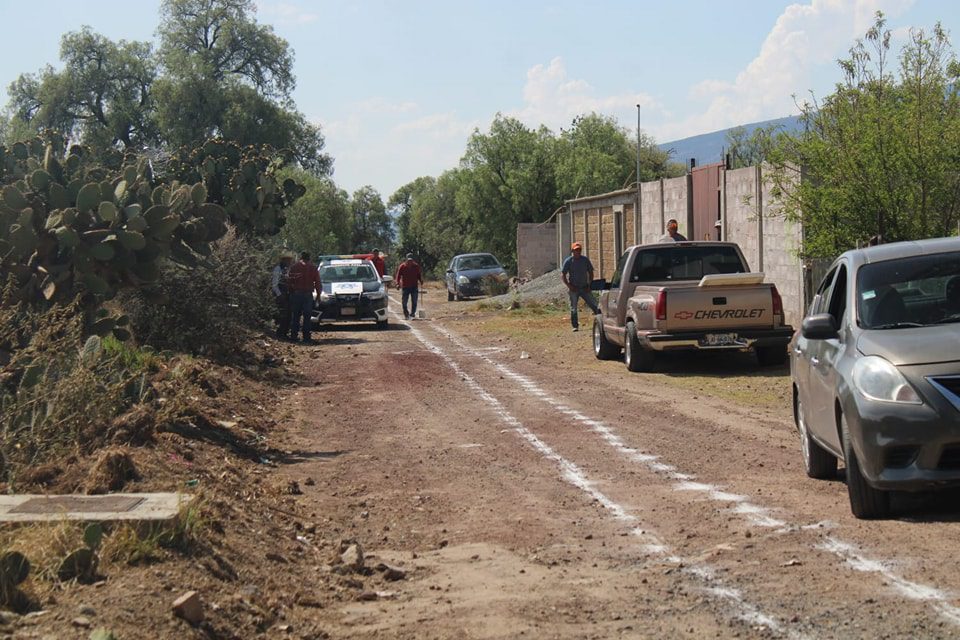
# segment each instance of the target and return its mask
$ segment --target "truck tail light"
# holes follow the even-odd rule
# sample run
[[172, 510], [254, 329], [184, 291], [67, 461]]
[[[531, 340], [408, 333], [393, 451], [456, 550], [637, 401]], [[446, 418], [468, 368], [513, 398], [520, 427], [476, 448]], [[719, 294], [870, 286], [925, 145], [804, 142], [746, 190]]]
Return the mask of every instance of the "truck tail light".
[[774, 284], [771, 288], [773, 315], [783, 316], [783, 304], [782, 299], [775, 285]]
[[656, 320], [666, 320], [667, 298], [667, 291], [664, 289], [660, 289], [656, 301]]

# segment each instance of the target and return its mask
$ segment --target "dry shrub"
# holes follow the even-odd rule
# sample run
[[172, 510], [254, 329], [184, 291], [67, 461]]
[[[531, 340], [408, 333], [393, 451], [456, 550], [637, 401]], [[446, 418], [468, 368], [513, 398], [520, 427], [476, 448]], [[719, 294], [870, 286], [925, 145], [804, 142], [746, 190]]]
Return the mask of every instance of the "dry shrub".
[[88, 494], [102, 494], [123, 489], [127, 482], [139, 479], [139, 474], [133, 459], [126, 449], [119, 447], [112, 447], [101, 451], [89, 473], [83, 489]]
[[4, 303], [0, 305], [0, 349], [4, 350], [7, 362], [0, 373], [0, 479], [11, 481], [23, 470], [80, 448], [81, 443], [94, 444], [97, 433], [130, 404], [127, 384], [133, 376], [101, 353], [95, 358], [82, 358], [82, 315], [76, 305], [57, 307], [44, 311], [34, 311], [23, 305]]
[[242, 350], [252, 331], [261, 330], [271, 320], [274, 309], [269, 287], [271, 262], [269, 253], [253, 241], [245, 238], [232, 230], [214, 245], [212, 255], [196, 267], [188, 269], [171, 263], [165, 266], [153, 296], [130, 294], [121, 301], [121, 305], [131, 318], [135, 334], [142, 344], [148, 344], [158, 349], [205, 355], [222, 359], [230, 359]]

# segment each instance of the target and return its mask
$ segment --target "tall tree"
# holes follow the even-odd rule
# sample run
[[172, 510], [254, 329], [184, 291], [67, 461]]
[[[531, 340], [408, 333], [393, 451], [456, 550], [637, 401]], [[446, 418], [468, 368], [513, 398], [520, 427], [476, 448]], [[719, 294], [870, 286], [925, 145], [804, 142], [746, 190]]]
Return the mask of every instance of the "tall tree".
[[423, 250], [419, 239], [410, 234], [410, 226], [412, 211], [416, 199], [421, 192], [435, 187], [436, 179], [428, 176], [423, 176], [398, 188], [390, 197], [386, 206], [395, 223], [397, 240], [396, 245], [401, 252], [407, 252], [411, 251], [419, 253]]
[[280, 238], [286, 246], [296, 250], [306, 250], [316, 254], [339, 254], [352, 251], [351, 222], [352, 215], [349, 196], [347, 192], [339, 188], [328, 177], [318, 177], [301, 169], [288, 169], [281, 171], [279, 181], [291, 178], [306, 187], [306, 193], [285, 211], [286, 223], [281, 232]]
[[730, 159], [730, 168], [735, 169], [758, 165], [766, 161], [771, 149], [782, 126], [758, 127], [751, 132], [741, 125], [728, 130], [725, 137], [726, 147], [726, 152]]
[[392, 223], [379, 193], [372, 186], [364, 186], [354, 192], [351, 202], [352, 226], [351, 240], [354, 251], [369, 251], [375, 248], [385, 250], [392, 245], [393, 235]]
[[291, 95], [296, 83], [292, 70], [293, 56], [287, 42], [275, 34], [270, 26], [256, 23], [252, 0], [164, 0], [161, 11], [159, 58], [165, 72], [156, 87], [157, 121], [166, 141], [173, 146], [192, 145], [214, 135], [248, 144], [267, 144], [292, 151], [302, 167], [317, 175], [329, 174], [332, 164], [330, 157], [323, 153], [324, 141], [321, 131], [294, 107]]
[[463, 252], [466, 247], [465, 227], [463, 217], [457, 207], [457, 194], [461, 187], [464, 174], [461, 170], [447, 170], [436, 180], [432, 179], [416, 191], [412, 199], [409, 225], [407, 235], [410, 248], [416, 251], [424, 268], [439, 275], [452, 256]]
[[[556, 181], [559, 192], [564, 200], [583, 195], [599, 194], [625, 188], [636, 181], [637, 140], [635, 135], [619, 125], [613, 117], [593, 113], [578, 116], [573, 120], [571, 128], [561, 131], [557, 146]], [[653, 138], [641, 132], [640, 141], [640, 182], [683, 173], [683, 168], [669, 162], [669, 153], [658, 148]]]
[[59, 72], [48, 66], [36, 74], [22, 74], [9, 87], [10, 105], [15, 119], [26, 124], [35, 131], [47, 128], [62, 131], [72, 137], [81, 139], [95, 151], [101, 152], [118, 147], [131, 150], [154, 144], [158, 137], [152, 119], [151, 88], [158, 72], [150, 44], [141, 42], [113, 41], [85, 27], [77, 32], [68, 32], [61, 39], [60, 57], [65, 67]]
[[960, 66], [949, 46], [948, 37], [938, 23], [930, 33], [914, 29], [899, 55], [899, 68], [895, 70], [890, 58], [890, 34], [882, 14], [877, 12], [874, 24], [850, 51], [850, 58], [840, 61], [843, 79], [823, 102], [813, 100], [801, 105], [805, 131], [793, 136], [783, 136], [775, 154], [775, 168], [770, 177], [785, 206], [785, 214], [804, 223], [806, 256], [828, 258], [875, 235], [887, 242], [953, 234], [960, 216]]
[[457, 193], [457, 207], [465, 220], [467, 248], [479, 251], [492, 251], [510, 267], [516, 262], [516, 224], [523, 222], [537, 222], [545, 220], [561, 203], [555, 183], [555, 138], [547, 128], [529, 129], [516, 119], [497, 114], [488, 133], [474, 132], [469, 139], [465, 155], [461, 161], [462, 185]]

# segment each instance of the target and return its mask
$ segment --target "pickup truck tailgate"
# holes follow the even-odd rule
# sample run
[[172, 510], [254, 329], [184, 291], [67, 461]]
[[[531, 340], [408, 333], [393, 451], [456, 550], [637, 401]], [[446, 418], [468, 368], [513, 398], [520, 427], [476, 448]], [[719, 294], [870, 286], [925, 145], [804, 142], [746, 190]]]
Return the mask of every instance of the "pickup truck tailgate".
[[666, 318], [658, 323], [658, 329], [663, 332], [676, 333], [714, 329], [727, 331], [742, 328], [772, 328], [774, 324], [772, 284], [762, 284], [763, 274], [736, 274], [749, 277], [726, 277], [714, 278], [708, 276], [699, 282], [684, 286], [677, 283], [669, 285], [666, 292]]

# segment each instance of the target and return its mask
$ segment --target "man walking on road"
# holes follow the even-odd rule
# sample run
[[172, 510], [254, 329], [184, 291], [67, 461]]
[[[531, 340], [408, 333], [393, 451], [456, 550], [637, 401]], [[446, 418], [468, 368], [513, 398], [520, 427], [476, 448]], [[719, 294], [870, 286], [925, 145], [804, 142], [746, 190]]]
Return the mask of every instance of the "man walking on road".
[[593, 297], [590, 287], [594, 274], [594, 269], [590, 259], [582, 255], [582, 246], [580, 242], [574, 242], [571, 247], [571, 255], [566, 258], [562, 266], [561, 279], [568, 288], [571, 313], [570, 318], [574, 333], [579, 331], [578, 310], [578, 304], [581, 297], [594, 313], [599, 315], [600, 311]]
[[274, 296], [276, 307], [276, 337], [280, 340], [288, 339], [291, 317], [291, 311], [288, 281], [288, 273], [294, 258], [294, 254], [284, 250], [280, 255], [278, 264], [274, 267], [271, 277], [271, 290]]
[[[422, 271], [419, 264], [414, 261], [414, 257], [412, 253], [408, 253], [404, 262], [400, 264], [396, 272], [395, 279], [397, 285], [402, 291], [402, 305], [404, 318], [408, 319], [415, 316], [417, 311], [419, 288], [423, 282], [422, 275]], [[408, 312], [408, 299], [411, 299], [412, 306]]]
[[310, 332], [312, 324], [313, 295], [314, 291], [319, 300], [322, 292], [321, 283], [317, 267], [312, 263], [308, 252], [300, 253], [300, 259], [290, 269], [288, 276], [290, 294], [291, 316], [291, 338], [295, 340], [302, 326], [303, 343], [312, 343]]

